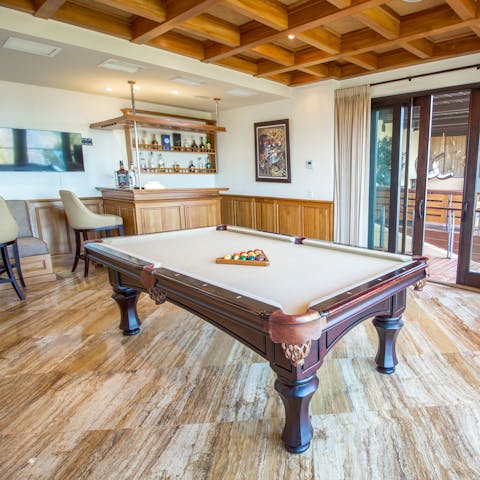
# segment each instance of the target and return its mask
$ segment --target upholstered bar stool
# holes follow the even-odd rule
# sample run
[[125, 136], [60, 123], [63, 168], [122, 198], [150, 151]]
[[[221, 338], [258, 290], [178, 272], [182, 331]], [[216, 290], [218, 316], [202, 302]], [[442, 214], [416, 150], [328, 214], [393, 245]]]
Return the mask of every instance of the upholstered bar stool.
[[101, 231], [105, 231], [106, 235], [110, 236], [112, 230], [117, 230], [119, 235], [123, 235], [123, 221], [121, 217], [115, 215], [105, 214], [97, 214], [88, 209], [80, 200], [76, 194], [67, 190], [60, 190], [59, 193], [62, 200], [68, 221], [75, 234], [75, 255], [72, 272], [74, 272], [78, 264], [79, 259], [84, 260], [84, 276], [87, 277], [89, 270], [89, 262], [88, 257], [81, 253], [82, 239], [84, 241], [88, 239], [88, 232]]
[[[22, 274], [17, 243], [17, 239], [19, 228], [4, 199], [0, 196], [0, 247], [3, 265], [0, 266], [0, 274], [7, 272], [8, 278], [0, 278], [0, 283], [11, 283], [17, 294], [20, 299], [24, 300], [25, 296], [17, 281], [12, 268], [16, 268], [18, 276], [23, 287], [25, 287], [25, 283]], [[8, 246], [11, 245], [14, 256], [14, 263], [12, 264], [8, 251]]]

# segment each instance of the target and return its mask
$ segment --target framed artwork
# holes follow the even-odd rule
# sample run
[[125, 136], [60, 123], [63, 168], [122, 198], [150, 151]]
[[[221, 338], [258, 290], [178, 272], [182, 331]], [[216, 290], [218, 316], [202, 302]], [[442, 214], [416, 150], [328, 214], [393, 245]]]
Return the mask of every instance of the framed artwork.
[[291, 183], [290, 167], [289, 144], [289, 123], [288, 119], [257, 123], [254, 124], [256, 181], [269, 182], [280, 182]]

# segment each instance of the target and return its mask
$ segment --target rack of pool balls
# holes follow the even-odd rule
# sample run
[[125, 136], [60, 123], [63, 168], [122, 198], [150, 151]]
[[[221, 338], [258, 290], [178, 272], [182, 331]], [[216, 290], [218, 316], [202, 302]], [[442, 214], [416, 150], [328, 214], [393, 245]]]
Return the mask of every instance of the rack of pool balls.
[[243, 265], [250, 266], [265, 266], [269, 265], [269, 262], [263, 251], [259, 249], [255, 249], [253, 250], [244, 251], [225, 255], [216, 259], [216, 263], [225, 264]]

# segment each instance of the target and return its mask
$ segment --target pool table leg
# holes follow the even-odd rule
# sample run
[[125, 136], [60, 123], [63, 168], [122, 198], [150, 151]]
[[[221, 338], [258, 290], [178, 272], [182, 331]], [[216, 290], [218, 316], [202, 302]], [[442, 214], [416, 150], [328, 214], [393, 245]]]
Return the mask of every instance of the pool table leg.
[[141, 322], [137, 314], [136, 306], [140, 293], [134, 289], [120, 288], [116, 287], [112, 296], [112, 297], [120, 308], [121, 316], [119, 328], [123, 331], [123, 335], [130, 336], [138, 334], [140, 331]]
[[394, 317], [375, 317], [373, 323], [377, 331], [379, 339], [379, 348], [375, 359], [377, 366], [377, 370], [382, 373], [389, 374], [393, 373], [398, 362], [397, 360], [395, 348], [397, 336], [400, 330], [404, 324], [401, 320], [401, 316]]
[[316, 375], [313, 375], [301, 380], [289, 380], [278, 376], [275, 384], [275, 388], [280, 395], [283, 401], [285, 409], [285, 424], [282, 436], [287, 450], [292, 453], [302, 453], [308, 449], [313, 435], [313, 428], [310, 421], [309, 408], [310, 400], [317, 389], [319, 381]]

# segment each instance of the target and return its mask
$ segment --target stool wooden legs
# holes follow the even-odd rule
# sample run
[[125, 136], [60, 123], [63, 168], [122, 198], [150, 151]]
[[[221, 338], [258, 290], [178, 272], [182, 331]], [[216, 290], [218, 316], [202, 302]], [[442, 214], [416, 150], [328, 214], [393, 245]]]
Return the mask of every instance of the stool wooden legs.
[[21, 300], [25, 300], [25, 296], [23, 292], [17, 282], [9, 256], [7, 248], [8, 245], [11, 244], [14, 252], [15, 262], [14, 266], [17, 270], [21, 283], [25, 288], [25, 285], [22, 274], [20, 264], [18, 252], [18, 247], [16, 241], [6, 244], [2, 244], [0, 248], [3, 264], [4, 269], [1, 271], [6, 271], [9, 279], [1, 279], [3, 283], [8, 282], [12, 284], [18, 296]]
[[78, 265], [80, 259], [84, 260], [84, 277], [87, 278], [89, 271], [89, 261], [88, 257], [81, 253], [82, 241], [84, 242], [88, 240], [88, 232], [104, 231], [107, 237], [111, 236], [111, 230], [117, 230], [119, 235], [122, 236], [124, 235], [123, 225], [110, 227], [91, 229], [74, 229], [75, 239], [75, 254], [73, 266], [71, 271], [74, 272]]

